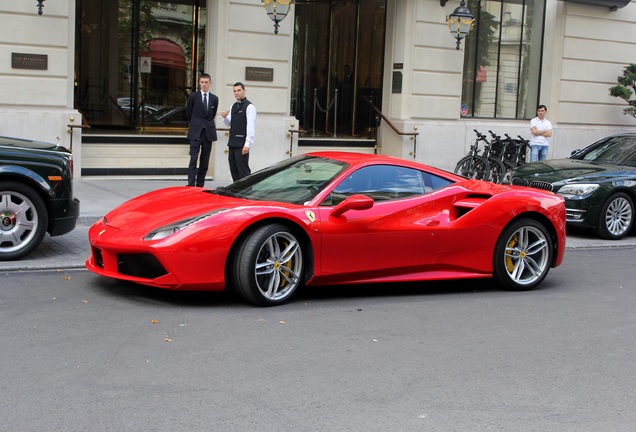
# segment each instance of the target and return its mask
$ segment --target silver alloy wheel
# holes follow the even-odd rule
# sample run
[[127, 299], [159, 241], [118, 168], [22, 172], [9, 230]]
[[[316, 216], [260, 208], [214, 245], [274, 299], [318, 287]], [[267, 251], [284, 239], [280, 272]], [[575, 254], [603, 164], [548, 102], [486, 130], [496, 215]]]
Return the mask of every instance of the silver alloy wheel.
[[607, 230], [614, 236], [622, 236], [631, 226], [633, 215], [633, 210], [629, 201], [622, 196], [619, 196], [609, 203], [604, 219]]
[[255, 266], [255, 274], [257, 286], [262, 296], [272, 301], [281, 301], [293, 292], [300, 282], [300, 277], [303, 267], [303, 259], [301, 246], [294, 236], [287, 232], [278, 232], [269, 237], [263, 244], [258, 253]]
[[0, 252], [5, 253], [10, 253], [18, 251], [30, 245], [37, 233], [40, 221], [34, 203], [24, 195], [15, 191], [4, 191], [0, 193]]
[[549, 242], [544, 232], [536, 227], [532, 226], [521, 226], [507, 239], [504, 256], [504, 266], [508, 275], [513, 282], [521, 286], [526, 286], [531, 285], [543, 278], [545, 273], [549, 270], [550, 258]]

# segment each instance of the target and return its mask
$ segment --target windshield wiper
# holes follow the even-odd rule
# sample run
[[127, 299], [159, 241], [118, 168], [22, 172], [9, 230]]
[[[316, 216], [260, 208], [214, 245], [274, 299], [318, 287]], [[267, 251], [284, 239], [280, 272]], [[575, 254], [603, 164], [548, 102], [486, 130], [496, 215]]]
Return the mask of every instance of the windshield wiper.
[[226, 187], [220, 186], [216, 188], [214, 192], [219, 195], [226, 196], [234, 197], [237, 195], [232, 192], [228, 191]]

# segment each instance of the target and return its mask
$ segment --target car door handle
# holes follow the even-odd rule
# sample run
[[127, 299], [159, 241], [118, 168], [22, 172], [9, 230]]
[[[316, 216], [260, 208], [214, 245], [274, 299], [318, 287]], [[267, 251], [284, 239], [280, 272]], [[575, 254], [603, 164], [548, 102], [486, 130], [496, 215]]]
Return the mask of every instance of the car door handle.
[[426, 226], [436, 226], [440, 225], [440, 223], [439, 219], [431, 219], [433, 220], [429, 220], [426, 224]]

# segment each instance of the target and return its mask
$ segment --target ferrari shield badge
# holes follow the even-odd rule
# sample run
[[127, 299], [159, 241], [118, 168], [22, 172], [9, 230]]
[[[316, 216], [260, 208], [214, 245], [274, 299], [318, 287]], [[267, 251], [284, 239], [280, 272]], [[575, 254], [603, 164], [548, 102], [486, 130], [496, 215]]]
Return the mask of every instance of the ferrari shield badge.
[[312, 223], [315, 221], [315, 214], [311, 211], [306, 211], [306, 215], [309, 221]]

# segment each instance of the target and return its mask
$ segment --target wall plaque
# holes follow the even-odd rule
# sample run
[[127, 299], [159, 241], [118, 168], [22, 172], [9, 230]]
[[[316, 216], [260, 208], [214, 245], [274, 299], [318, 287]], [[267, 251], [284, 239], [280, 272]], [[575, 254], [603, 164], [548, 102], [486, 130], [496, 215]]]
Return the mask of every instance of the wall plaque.
[[48, 55], [37, 54], [21, 53], [12, 53], [12, 68], [17, 69], [25, 69], [44, 70], [48, 70]]
[[245, 70], [245, 77], [246, 81], [258, 81], [273, 82], [274, 69], [272, 68], [253, 67], [247, 66]]

